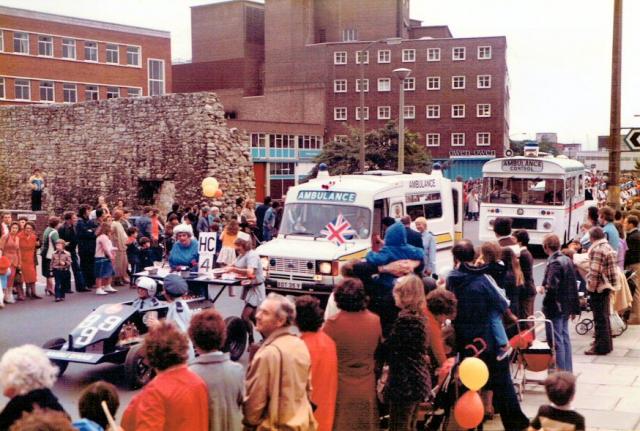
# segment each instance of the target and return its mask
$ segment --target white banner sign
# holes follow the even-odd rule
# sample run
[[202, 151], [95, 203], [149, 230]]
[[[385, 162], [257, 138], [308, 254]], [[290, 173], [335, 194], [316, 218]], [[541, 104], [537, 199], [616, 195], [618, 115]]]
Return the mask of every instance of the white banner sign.
[[198, 239], [199, 245], [199, 260], [198, 264], [199, 272], [204, 273], [211, 273], [215, 266], [215, 256], [217, 237], [217, 232], [201, 232]]

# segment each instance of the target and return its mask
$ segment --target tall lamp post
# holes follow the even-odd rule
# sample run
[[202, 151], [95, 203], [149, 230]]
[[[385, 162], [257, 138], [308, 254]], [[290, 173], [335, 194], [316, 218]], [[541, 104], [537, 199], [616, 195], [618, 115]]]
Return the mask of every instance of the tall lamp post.
[[621, 87], [622, 34], [623, 0], [614, 0], [613, 42], [612, 45], [612, 64], [610, 122], [609, 149], [609, 162], [608, 203], [616, 209], [620, 208], [620, 133]]
[[[364, 110], [365, 104], [364, 82], [365, 76], [365, 64], [361, 56], [360, 67], [360, 126], [361, 130], [359, 156], [359, 167], [361, 172], [365, 172], [366, 167], [365, 160], [365, 133], [366, 135]], [[380, 39], [373, 41], [368, 44], [360, 51], [364, 57], [366, 51], [368, 53], [370, 48], [377, 43], [384, 43], [387, 45], [396, 45], [402, 43], [402, 38], [398, 37], [392, 37], [390, 38]]]
[[393, 74], [395, 78], [399, 79], [399, 104], [398, 147], [398, 172], [404, 172], [405, 165], [404, 150], [404, 80], [411, 74], [411, 70], [406, 68], [398, 68], [393, 70]]

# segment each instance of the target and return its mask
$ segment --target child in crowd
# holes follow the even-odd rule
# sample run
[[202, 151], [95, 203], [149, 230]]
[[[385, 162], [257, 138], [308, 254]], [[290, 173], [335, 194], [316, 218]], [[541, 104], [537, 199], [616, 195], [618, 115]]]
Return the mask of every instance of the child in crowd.
[[11, 273], [11, 262], [5, 255], [0, 258], [0, 308], [4, 308], [4, 300], [5, 294], [11, 294], [8, 288], [8, 281], [10, 277]]
[[[130, 279], [132, 279], [131, 276], [141, 270], [140, 266], [140, 262], [139, 255], [140, 254], [138, 242], [137, 243], [138, 229], [135, 227], [131, 227], [126, 230], [127, 235], [126, 246], [127, 261], [129, 262], [130, 266]], [[133, 281], [131, 285], [133, 288]]]
[[140, 246], [139, 253], [139, 269], [142, 270], [147, 267], [153, 266], [154, 260], [154, 252], [151, 246], [151, 240], [146, 237], [142, 237], [139, 242]]
[[98, 381], [85, 388], [80, 397], [78, 406], [79, 414], [82, 419], [74, 422], [73, 425], [78, 431], [119, 431], [113, 430], [109, 427], [109, 423], [101, 404], [104, 400], [112, 417], [115, 417], [120, 404], [118, 393], [116, 387], [109, 383], [102, 381]]
[[161, 305], [161, 301], [156, 298], [157, 286], [156, 281], [148, 277], [138, 277], [135, 283], [138, 291], [138, 297], [133, 301], [132, 306], [137, 309], [142, 310], [153, 308]]
[[575, 394], [575, 388], [576, 378], [571, 372], [561, 371], [550, 375], [544, 382], [546, 392], [551, 404], [540, 406], [537, 415], [532, 421], [529, 430], [566, 430], [585, 431], [585, 420], [583, 416], [571, 409], [571, 403]]
[[52, 269], [55, 281], [55, 302], [60, 302], [65, 300], [65, 292], [70, 291], [71, 276], [70, 271], [72, 261], [70, 253], [65, 250], [65, 241], [62, 239], [58, 239], [55, 244], [55, 250], [51, 259], [51, 269]]

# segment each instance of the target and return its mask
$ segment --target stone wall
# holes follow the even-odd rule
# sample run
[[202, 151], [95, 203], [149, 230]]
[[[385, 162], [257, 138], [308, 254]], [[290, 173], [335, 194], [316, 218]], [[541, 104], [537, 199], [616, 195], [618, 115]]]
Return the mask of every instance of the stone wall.
[[163, 210], [174, 201], [184, 205], [202, 202], [201, 181], [205, 176], [217, 177], [224, 194], [220, 201], [225, 208], [232, 207], [237, 196], [254, 198], [255, 186], [248, 139], [236, 130], [227, 127], [224, 117], [224, 109], [215, 93], [189, 93], [153, 97], [112, 99], [74, 104], [15, 106], [0, 108], [0, 208], [30, 208], [30, 190], [27, 181], [36, 166], [43, 170], [46, 182], [43, 209], [59, 212], [65, 209], [75, 209], [81, 203], [95, 204], [98, 195], [104, 195], [112, 205], [121, 198], [126, 206], [136, 209], [147, 203], [159, 205]]

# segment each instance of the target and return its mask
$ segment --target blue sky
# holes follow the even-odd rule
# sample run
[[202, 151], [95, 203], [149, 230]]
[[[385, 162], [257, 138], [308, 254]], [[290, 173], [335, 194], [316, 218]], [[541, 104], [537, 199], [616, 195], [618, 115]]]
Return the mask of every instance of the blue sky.
[[[509, 70], [511, 89], [511, 119], [510, 132], [513, 138], [534, 137], [536, 132], [557, 132], [562, 142], [580, 142], [595, 148], [598, 135], [608, 134], [609, 120], [613, 0], [413, 0], [411, 6], [412, 18], [421, 19], [425, 25], [448, 24], [455, 37], [503, 35], [507, 37]], [[172, 55], [176, 61], [190, 58], [190, 6], [214, 2], [198, 0], [0, 0], [0, 5], [167, 30], [172, 33]], [[640, 0], [626, 0], [624, 5], [623, 52], [622, 126], [640, 125], [640, 99], [640, 31], [635, 23], [640, 22]]]

